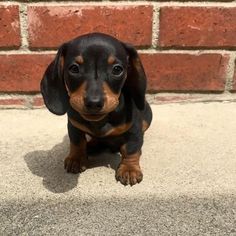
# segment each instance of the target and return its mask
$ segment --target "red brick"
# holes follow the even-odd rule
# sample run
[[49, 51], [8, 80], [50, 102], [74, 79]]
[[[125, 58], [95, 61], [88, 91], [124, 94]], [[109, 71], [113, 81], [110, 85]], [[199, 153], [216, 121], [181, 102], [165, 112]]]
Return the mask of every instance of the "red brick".
[[39, 91], [39, 84], [45, 70], [47, 66], [55, 55], [0, 55], [0, 69], [1, 73], [0, 86], [0, 92], [30, 92]]
[[230, 57], [217, 54], [203, 54], [199, 55], [179, 54], [142, 54], [141, 56], [148, 79], [148, 90], [153, 91], [223, 91], [225, 86], [225, 80], [226, 66]]
[[217, 48], [215, 47], [229, 48], [236, 47], [236, 23], [236, 8], [227, 8], [205, 7], [165, 7], [161, 9], [160, 18], [160, 46], [165, 47], [198, 47]]
[[21, 43], [20, 32], [19, 13], [19, 7], [14, 5], [10, 6], [0, 6], [0, 48], [15, 48], [20, 47]]
[[152, 12], [153, 10], [151, 6], [92, 6], [30, 6], [28, 9], [28, 18], [29, 36], [30, 48], [53, 48], [57, 47], [64, 42], [81, 35], [92, 32], [101, 32], [110, 34], [122, 40], [132, 43], [137, 46], [145, 46], [151, 44], [152, 36]]
[[1, 99], [0, 100], [0, 106], [9, 106], [16, 105], [20, 106], [18, 105], [24, 106], [25, 104], [25, 100], [21, 98], [3, 98]]
[[[152, 91], [224, 91], [225, 81], [226, 66], [228, 62], [228, 55], [212, 54], [191, 55], [187, 54], [160, 54], [140, 54], [148, 77], [148, 89]], [[30, 55], [0, 55], [0, 69], [1, 73], [0, 86], [0, 92], [39, 92], [39, 85], [46, 67], [54, 57], [54, 55], [46, 55], [32, 54]], [[40, 98], [33, 100], [33, 106], [41, 106], [42, 102]]]
[[42, 96], [38, 97], [33, 98], [32, 106], [35, 108], [44, 106], [44, 101], [42, 97]]

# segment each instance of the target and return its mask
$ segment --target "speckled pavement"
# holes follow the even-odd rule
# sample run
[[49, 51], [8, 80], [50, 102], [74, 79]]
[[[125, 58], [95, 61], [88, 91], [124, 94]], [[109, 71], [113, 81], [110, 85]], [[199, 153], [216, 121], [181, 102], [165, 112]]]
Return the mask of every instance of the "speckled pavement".
[[144, 176], [144, 180], [139, 184], [132, 187], [122, 185], [116, 182], [114, 175], [120, 159], [118, 154], [105, 153], [95, 157], [90, 157], [91, 167], [80, 175], [67, 174], [63, 167], [63, 160], [68, 152], [68, 140], [66, 128], [66, 116], [59, 117], [49, 113], [46, 109], [36, 110], [0, 110], [0, 235], [81, 235], [186, 235], [236, 235], [236, 103], [232, 102], [207, 103], [152, 105], [154, 116], [151, 128], [146, 132], [141, 161]]

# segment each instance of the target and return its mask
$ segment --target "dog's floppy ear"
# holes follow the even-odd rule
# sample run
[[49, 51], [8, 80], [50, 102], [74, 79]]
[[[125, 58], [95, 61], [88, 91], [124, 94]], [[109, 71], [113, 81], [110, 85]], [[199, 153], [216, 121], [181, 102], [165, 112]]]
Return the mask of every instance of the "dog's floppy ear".
[[69, 98], [65, 87], [63, 75], [64, 59], [66, 47], [66, 44], [63, 44], [59, 49], [56, 56], [54, 60], [48, 67], [45, 73], [41, 82], [41, 91], [46, 107], [53, 113], [58, 115], [62, 115], [65, 114], [68, 109], [69, 105]]
[[143, 66], [136, 50], [132, 45], [125, 43], [123, 43], [124, 46], [128, 54], [128, 64], [129, 62], [128, 68], [128, 72], [126, 81], [124, 87], [129, 90], [128, 91], [131, 95], [138, 109], [143, 110], [145, 107], [145, 101], [146, 83], [147, 85], [145, 72]]

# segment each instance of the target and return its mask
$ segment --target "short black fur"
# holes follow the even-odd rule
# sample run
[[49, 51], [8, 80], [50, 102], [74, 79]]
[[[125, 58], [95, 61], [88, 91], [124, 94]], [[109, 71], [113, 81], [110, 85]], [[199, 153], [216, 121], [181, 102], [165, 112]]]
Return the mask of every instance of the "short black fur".
[[[146, 85], [147, 81], [143, 66], [136, 50], [132, 45], [124, 43], [110, 36], [99, 33], [94, 33], [79, 37], [64, 44], [60, 47], [54, 61], [48, 67], [41, 82], [41, 91], [47, 108], [54, 114], [61, 115], [67, 113], [68, 117], [68, 130], [70, 141], [79, 148], [87, 133], [99, 145], [108, 147], [113, 151], [120, 151], [127, 157], [141, 153], [144, 131], [151, 125], [152, 115], [151, 108], [145, 99]], [[96, 112], [94, 108], [86, 107], [86, 102], [89, 98], [93, 103], [96, 99], [105, 101], [113, 96], [118, 98], [118, 104], [114, 109], [106, 113], [101, 119], [93, 120], [86, 118], [86, 114], [93, 115], [99, 114], [100, 111]], [[76, 109], [71, 102], [71, 94], [75, 93], [78, 91], [78, 100], [83, 99], [79, 102], [84, 104], [82, 108]], [[118, 65], [124, 69], [123, 75], [117, 77], [112, 71], [114, 65]], [[72, 159], [75, 163], [77, 159], [70, 154], [68, 158], [70, 159], [70, 166], [73, 165]], [[119, 177], [117, 178], [124, 184], [132, 180], [125, 180]], [[70, 169], [66, 163], [67, 172], [74, 172], [76, 168]], [[104, 89], [104, 83], [110, 88], [106, 92]], [[87, 148], [95, 147], [88, 143]], [[76, 67], [72, 68], [73, 63], [76, 63]], [[78, 90], [84, 85], [83, 91]], [[80, 56], [80, 60], [78, 63], [78, 56]], [[137, 176], [137, 181], [135, 183], [140, 181]], [[106, 96], [109, 91], [110, 95]]]

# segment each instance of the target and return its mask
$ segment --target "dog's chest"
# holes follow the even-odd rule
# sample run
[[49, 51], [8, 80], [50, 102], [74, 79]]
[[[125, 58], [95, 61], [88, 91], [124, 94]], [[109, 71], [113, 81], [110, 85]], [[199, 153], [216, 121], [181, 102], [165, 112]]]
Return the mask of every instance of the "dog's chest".
[[69, 119], [72, 125], [86, 133], [86, 134], [91, 135], [96, 137], [100, 137], [115, 136], [125, 133], [131, 127], [131, 123], [126, 123], [118, 125], [115, 126], [110, 123], [105, 123], [104, 125], [98, 126], [90, 125], [92, 126], [82, 124], [70, 118]]

